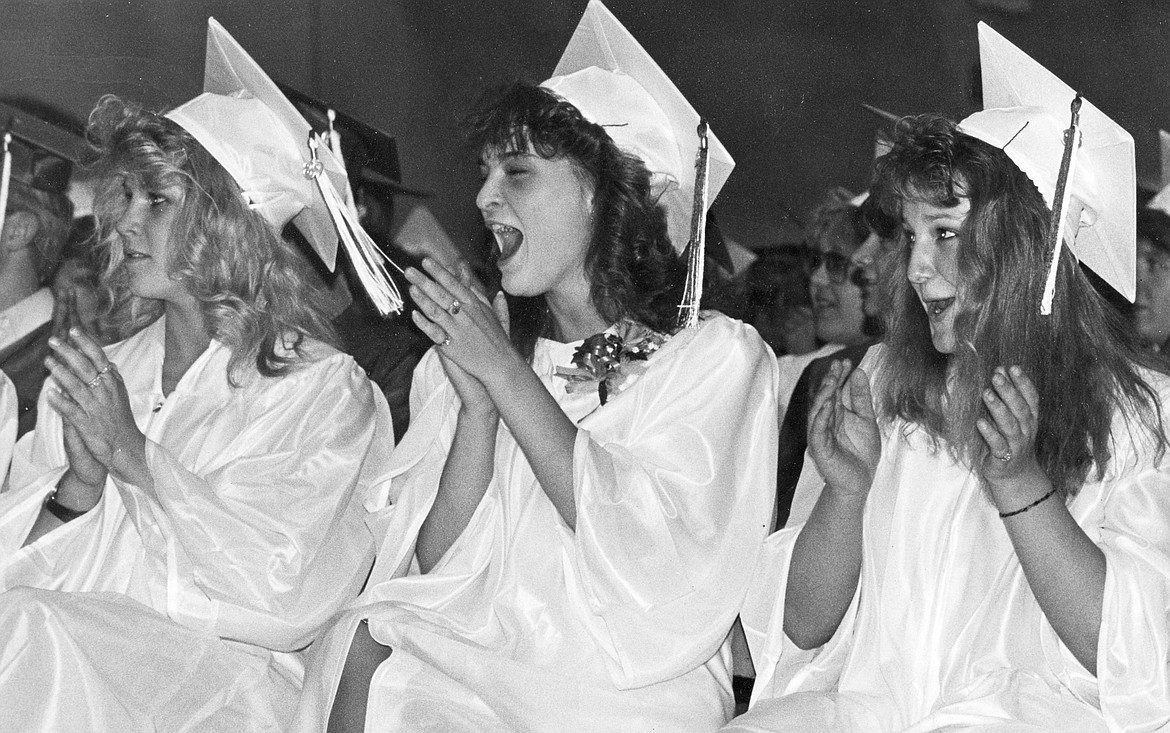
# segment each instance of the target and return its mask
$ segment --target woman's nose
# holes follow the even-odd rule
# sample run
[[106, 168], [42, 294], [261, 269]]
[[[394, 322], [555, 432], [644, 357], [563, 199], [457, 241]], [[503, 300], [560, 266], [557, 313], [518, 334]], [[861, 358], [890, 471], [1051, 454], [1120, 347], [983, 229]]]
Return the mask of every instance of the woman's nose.
[[122, 236], [141, 234], [141, 221], [142, 217], [140, 207], [136, 205], [136, 202], [131, 201], [123, 212], [116, 225], [116, 229]]
[[499, 204], [499, 186], [495, 176], [490, 174], [484, 180], [476, 196], [476, 204], [481, 212], [487, 212]]
[[927, 247], [916, 243], [911, 248], [911, 253], [907, 268], [907, 279], [914, 284], [922, 284], [931, 278], [936, 272], [933, 262], [932, 254]]

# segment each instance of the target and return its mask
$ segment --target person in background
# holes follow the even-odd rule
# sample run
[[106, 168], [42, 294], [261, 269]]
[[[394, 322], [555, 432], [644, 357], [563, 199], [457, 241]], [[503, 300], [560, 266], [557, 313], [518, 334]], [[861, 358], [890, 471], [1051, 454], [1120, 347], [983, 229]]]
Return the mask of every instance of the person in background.
[[54, 300], [50, 286], [69, 234], [72, 218], [72, 207], [67, 191], [73, 163], [38, 140], [65, 136], [63, 132], [38, 119], [0, 104], [0, 124], [9, 123], [14, 132], [10, 146], [11, 170], [7, 203], [0, 232], [0, 368], [14, 384], [18, 398], [18, 438], [33, 429], [37, 418], [37, 397], [47, 374], [43, 361], [49, 353], [48, 340], [52, 332]]
[[1170, 340], [1170, 216], [1159, 209], [1140, 209], [1137, 214], [1137, 294], [1132, 313], [1133, 324], [1139, 335], [1149, 349], [1161, 353]]
[[810, 256], [808, 267], [810, 295], [817, 339], [820, 344], [847, 346], [869, 342], [877, 334], [867, 321], [863, 300], [864, 272], [854, 264], [854, 257], [872, 234], [859, 207], [848, 201], [834, 198], [816, 210], [808, 227], [807, 240]]
[[[892, 294], [888, 333], [856, 370], [840, 361], [820, 385], [811, 420], [809, 452], [825, 482], [811, 509], [768, 539], [742, 616], [758, 674], [752, 708], [726, 731], [1154, 730], [1170, 721], [1169, 646], [1165, 614], [1170, 587], [1170, 466], [1163, 420], [1170, 402], [1170, 376], [1133, 342], [1121, 316], [1096, 291], [1077, 262], [1095, 262], [1112, 287], [1132, 298], [1134, 282], [1124, 276], [1133, 257], [1134, 177], [1132, 137], [992, 29], [979, 25], [984, 100], [1000, 103], [957, 124], [934, 114], [901, 120], [892, 150], [879, 161], [874, 196], [902, 229], [896, 267], [881, 268]], [[1066, 152], [1076, 156], [1077, 178], [1068, 181], [1068, 208], [1054, 213]], [[1053, 228], [1066, 230], [1055, 252], [1047, 245]], [[1069, 136], [1070, 106], [1078, 110], [1079, 128]]]
[[[877, 330], [866, 315], [863, 303], [864, 272], [852, 259], [870, 235], [870, 231], [858, 207], [849, 202], [843, 191], [835, 190], [814, 212], [806, 228], [807, 257], [805, 267], [816, 348], [804, 353], [791, 353], [779, 356], [777, 375], [778, 420], [783, 421], [794, 389], [806, 367], [812, 362], [847, 347], [862, 346], [873, 341]], [[800, 319], [794, 308], [793, 316]]]
[[104, 349], [77, 327], [51, 342], [50, 371], [28, 453], [14, 457], [10, 491], [0, 497], [0, 696], [0, 730], [286, 730], [301, 685], [301, 652], [328, 618], [357, 594], [374, 554], [359, 502], [387, 466], [394, 439], [385, 400], [351, 358], [330, 345], [334, 337], [306, 266], [279, 231], [295, 214], [318, 251], [337, 243], [329, 212], [306, 194], [309, 151], [294, 118], [265, 76], [216, 22], [210, 22], [209, 63], [233, 66], [232, 79], [250, 79], [246, 93], [205, 93], [162, 116], [113, 97], [104, 97], [90, 118], [90, 134], [102, 152], [95, 212], [115, 305], [126, 302], [123, 340]]
[[809, 279], [807, 269], [807, 252], [803, 243], [788, 243], [762, 249], [745, 274], [746, 307], [743, 319], [753, 325], [778, 357], [810, 353], [817, 348], [815, 328], [809, 293]]
[[849, 281], [860, 290], [863, 319], [863, 332], [867, 337], [812, 360], [804, 368], [792, 391], [781, 422], [777, 470], [777, 502], [773, 529], [782, 528], [787, 521], [806, 461], [807, 434], [812, 405], [819, 386], [835, 362], [846, 359], [852, 364], [859, 364], [884, 330], [888, 297], [883, 291], [880, 273], [882, 265], [896, 248], [899, 236], [895, 230], [895, 225], [875, 204], [875, 200], [867, 195], [864, 201], [855, 206], [869, 234], [851, 256]]
[[[554, 77], [541, 86], [514, 84], [485, 97], [471, 117], [472, 143], [481, 153], [482, 186], [475, 201], [495, 239], [503, 292], [490, 301], [466, 275], [427, 260], [422, 271], [408, 270], [417, 322], [437, 346], [419, 365], [412, 394], [413, 426], [396, 450], [395, 466], [372, 521], [383, 541], [373, 573], [358, 603], [316, 647], [297, 729], [346, 730], [514, 731], [518, 730], [699, 731], [715, 729], [733, 713], [728, 635], [770, 513], [776, 426], [771, 353], [751, 327], [713, 311], [680, 329], [679, 313], [687, 267], [680, 258], [691, 216], [698, 115], [603, 5], [592, 1]], [[712, 197], [730, 171], [730, 159], [711, 135]], [[595, 39], [600, 35], [615, 57], [597, 56]], [[665, 200], [657, 187], [669, 184], [680, 189]]]

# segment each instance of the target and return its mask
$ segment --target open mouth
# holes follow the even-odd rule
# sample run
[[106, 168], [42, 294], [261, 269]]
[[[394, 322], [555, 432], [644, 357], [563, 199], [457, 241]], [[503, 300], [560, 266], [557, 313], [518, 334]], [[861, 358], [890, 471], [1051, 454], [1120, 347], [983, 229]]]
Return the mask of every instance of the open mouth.
[[500, 253], [499, 261], [503, 262], [507, 260], [516, 253], [522, 244], [523, 238], [523, 234], [517, 229], [508, 225], [497, 223], [492, 223], [488, 226], [495, 236], [495, 241]]
[[150, 257], [148, 254], [128, 248], [124, 248], [123, 254], [125, 259], [128, 261], [147, 259]]
[[955, 297], [932, 300], [924, 300], [923, 303], [929, 317], [933, 319], [939, 317], [947, 311], [955, 302]]

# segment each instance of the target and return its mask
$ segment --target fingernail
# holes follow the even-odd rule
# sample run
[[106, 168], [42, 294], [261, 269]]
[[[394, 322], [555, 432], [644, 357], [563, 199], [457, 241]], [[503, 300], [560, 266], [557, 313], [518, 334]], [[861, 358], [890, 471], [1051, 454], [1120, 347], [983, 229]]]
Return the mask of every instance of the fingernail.
[[78, 337], [80, 335], [80, 331], [76, 328], [72, 326], [69, 330], [69, 334], [74, 337]]
[[51, 347], [56, 347], [60, 346], [61, 342], [56, 336], [51, 336], [48, 341]]
[[1005, 382], [1005, 377], [1002, 373], [997, 370], [992, 377], [992, 383], [998, 386], [1002, 386]]
[[985, 400], [995, 400], [996, 396], [994, 392], [990, 389], [985, 389], [983, 393]]
[[1017, 365], [1013, 365], [1010, 369], [1011, 374], [1015, 377], [1020, 377], [1023, 373], [1021, 368]]

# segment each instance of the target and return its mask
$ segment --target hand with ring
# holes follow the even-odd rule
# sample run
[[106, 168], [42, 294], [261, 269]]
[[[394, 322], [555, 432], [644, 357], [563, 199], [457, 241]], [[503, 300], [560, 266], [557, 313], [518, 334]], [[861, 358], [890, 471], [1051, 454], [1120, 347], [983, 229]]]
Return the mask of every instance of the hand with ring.
[[1035, 445], [1039, 416], [1039, 395], [1035, 386], [1018, 366], [1007, 369], [996, 367], [992, 374], [991, 387], [984, 389], [983, 400], [991, 419], [981, 417], [977, 422], [977, 427], [988, 448], [988, 454], [982, 465], [982, 475], [993, 487], [1011, 482], [1033, 472], [1044, 473], [1035, 456]]
[[47, 395], [48, 402], [62, 417], [68, 431], [72, 429], [76, 449], [84, 447], [86, 454], [116, 477], [139, 485], [150, 476], [145, 461], [145, 437], [136, 424], [122, 377], [97, 343], [78, 329], [71, 328], [66, 339], [52, 337], [49, 342], [53, 353], [45, 360], [54, 382]]
[[465, 407], [477, 406], [495, 410], [484, 384], [489, 379], [506, 379], [512, 364], [521, 358], [509, 341], [507, 307], [502, 291], [490, 302], [466, 263], [460, 263], [457, 275], [430, 257], [423, 260], [424, 271], [409, 267], [405, 274], [411, 284], [410, 293], [418, 308], [412, 314], [415, 324], [435, 342], [448, 375], [459, 393]]

